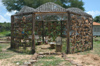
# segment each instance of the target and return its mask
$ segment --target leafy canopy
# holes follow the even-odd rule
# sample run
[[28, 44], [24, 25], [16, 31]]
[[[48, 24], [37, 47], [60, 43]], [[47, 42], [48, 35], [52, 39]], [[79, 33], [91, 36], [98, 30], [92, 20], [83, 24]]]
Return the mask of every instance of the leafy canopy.
[[97, 15], [94, 19], [95, 22], [99, 22], [100, 24], [100, 14], [98, 17]]
[[45, 3], [49, 2], [53, 2], [60, 5], [65, 8], [71, 7], [75, 7], [79, 8], [83, 10], [85, 10], [83, 6], [85, 4], [81, 1], [83, 0], [2, 0], [3, 4], [5, 5], [7, 10], [10, 11], [15, 10], [19, 11], [24, 5], [31, 7], [36, 8]]

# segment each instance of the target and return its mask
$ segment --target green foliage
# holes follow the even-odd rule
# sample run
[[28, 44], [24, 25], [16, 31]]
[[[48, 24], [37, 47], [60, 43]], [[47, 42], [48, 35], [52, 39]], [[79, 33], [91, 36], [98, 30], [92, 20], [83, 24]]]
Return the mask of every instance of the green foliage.
[[0, 23], [0, 36], [10, 36], [11, 34], [10, 29], [11, 31], [11, 23], [9, 23], [3, 22], [5, 23]]
[[11, 32], [9, 32], [4, 35], [6, 36], [11, 36]]
[[99, 22], [100, 24], [100, 14], [98, 17], [97, 15], [94, 19], [95, 22]]
[[69, 0], [70, 6], [68, 7], [74, 7], [81, 8], [79, 9], [86, 10], [81, 6], [84, 6], [84, 2], [83, 4], [82, 0]]
[[11, 27], [11, 23], [7, 23], [5, 21], [4, 23], [0, 23], [0, 32], [6, 31], [10, 31]]
[[11, 36], [11, 32], [9, 31], [2, 31], [4, 32], [0, 32], [0, 36]]
[[19, 0], [21, 1], [17, 0], [2, 0], [3, 4], [5, 5], [7, 10], [9, 11], [16, 10], [18, 11], [25, 5], [35, 8], [36, 8], [45, 3], [49, 2], [53, 2], [60, 5], [65, 8], [72, 7], [77, 7], [83, 10], [85, 10], [83, 6], [85, 4], [81, 1], [83, 0]]

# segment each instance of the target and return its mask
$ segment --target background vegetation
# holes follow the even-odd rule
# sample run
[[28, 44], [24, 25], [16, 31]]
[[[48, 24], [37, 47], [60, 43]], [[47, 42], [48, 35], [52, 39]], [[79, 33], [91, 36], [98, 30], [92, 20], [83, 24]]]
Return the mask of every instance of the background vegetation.
[[94, 21], [100, 23], [100, 14], [98, 17], [97, 15], [94, 19]]
[[23, 6], [27, 6], [31, 7], [36, 8], [45, 3], [49, 2], [53, 2], [60, 5], [65, 8], [71, 7], [75, 7], [79, 8], [83, 10], [85, 10], [83, 6], [84, 4], [85, 3], [81, 0], [19, 0], [21, 1], [17, 0], [2, 0], [3, 4], [5, 5], [7, 10], [10, 11], [16, 10], [19, 11]]
[[10, 33], [11, 27], [11, 23], [9, 23], [3, 22], [5, 23], [0, 23], [0, 36], [10, 36], [11, 32]]

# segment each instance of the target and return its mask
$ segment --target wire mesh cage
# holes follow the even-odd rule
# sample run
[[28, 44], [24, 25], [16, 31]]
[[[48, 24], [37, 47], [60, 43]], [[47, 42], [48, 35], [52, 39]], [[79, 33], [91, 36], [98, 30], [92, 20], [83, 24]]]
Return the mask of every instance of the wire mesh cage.
[[88, 50], [93, 49], [93, 36], [92, 29], [93, 25], [92, 16], [86, 13], [80, 9], [76, 8], [70, 8], [66, 9], [58, 5], [51, 2], [44, 4], [37, 8], [36, 9], [29, 7], [26, 6], [21, 9], [16, 15], [12, 15], [11, 20], [11, 26], [12, 24], [11, 31], [11, 48], [18, 49], [23, 48], [24, 50], [29, 49], [34, 53], [35, 51], [35, 45], [37, 41], [42, 42], [44, 43], [45, 39], [43, 38], [48, 37], [53, 39], [50, 41], [55, 41], [55, 40], [59, 35], [62, 39], [63, 38], [61, 43], [64, 44], [62, 49], [66, 49], [66, 53], [73, 53]]

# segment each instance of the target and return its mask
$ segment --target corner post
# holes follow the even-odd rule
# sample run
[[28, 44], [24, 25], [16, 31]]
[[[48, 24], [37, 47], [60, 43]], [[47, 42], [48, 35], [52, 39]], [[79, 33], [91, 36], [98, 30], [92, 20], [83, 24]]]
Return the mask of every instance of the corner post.
[[13, 49], [14, 47], [14, 42], [13, 44], [14, 40], [13, 33], [14, 23], [13, 25], [14, 20], [14, 16], [11, 16], [11, 47], [9, 48]]
[[92, 20], [92, 30], [91, 28], [92, 32], [91, 30], [92, 34], [92, 51], [93, 49], [93, 17]]
[[42, 41], [44, 44], [44, 21], [42, 21]]
[[32, 16], [32, 45], [31, 50], [33, 55], [35, 52], [35, 13], [33, 13]]
[[68, 16], [67, 27], [67, 46], [66, 49], [67, 47], [66, 54], [68, 54], [70, 53], [70, 12], [68, 12]]

